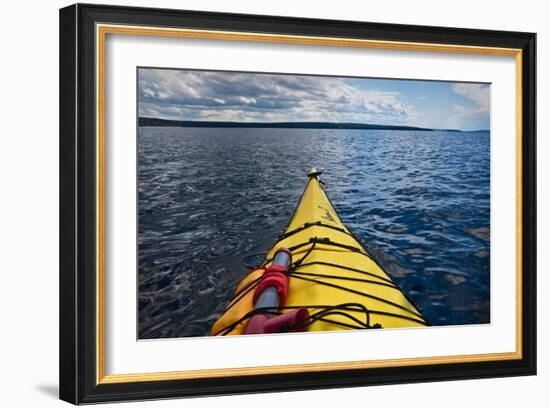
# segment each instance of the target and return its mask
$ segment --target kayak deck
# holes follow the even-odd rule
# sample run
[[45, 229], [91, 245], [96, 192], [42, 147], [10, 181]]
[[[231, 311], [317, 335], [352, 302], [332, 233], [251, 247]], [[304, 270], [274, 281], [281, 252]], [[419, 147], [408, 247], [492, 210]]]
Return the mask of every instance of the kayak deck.
[[293, 263], [288, 273], [290, 278], [286, 302], [280, 313], [303, 307], [308, 309], [310, 316], [306, 331], [324, 331], [354, 329], [415, 327], [428, 325], [421, 313], [368, 253], [339, 217], [322, 186], [317, 173], [312, 173], [309, 178], [304, 192], [284, 233], [268, 253], [262, 267], [253, 271], [240, 283], [232, 300], [224, 313], [213, 326], [211, 335], [235, 335], [242, 334], [249, 318], [254, 314], [253, 295], [255, 287], [261, 278], [265, 267], [269, 267], [276, 251], [282, 247], [291, 251]]

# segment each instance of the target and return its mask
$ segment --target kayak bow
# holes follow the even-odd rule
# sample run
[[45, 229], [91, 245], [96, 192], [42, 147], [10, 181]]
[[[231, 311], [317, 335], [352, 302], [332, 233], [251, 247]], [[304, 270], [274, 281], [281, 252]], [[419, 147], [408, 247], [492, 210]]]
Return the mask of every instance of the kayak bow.
[[[237, 287], [235, 294], [225, 311], [212, 327], [211, 335], [239, 335], [245, 333], [301, 331], [324, 331], [354, 329], [409, 327], [427, 326], [426, 321], [420, 312], [362, 246], [355, 236], [341, 220], [321, 184], [318, 171], [312, 169], [304, 192], [284, 233], [266, 256], [263, 265], [246, 276]], [[287, 277], [281, 304], [270, 308], [257, 308], [258, 287], [265, 291], [262, 281], [268, 276], [280, 292], [282, 287], [281, 273]], [[251, 318], [259, 314], [264, 314], [268, 323], [271, 316], [277, 317], [271, 319], [275, 325], [268, 325], [264, 331], [250, 331], [247, 327]], [[289, 252], [292, 258], [291, 266], [282, 270], [271, 261], [279, 250]]]

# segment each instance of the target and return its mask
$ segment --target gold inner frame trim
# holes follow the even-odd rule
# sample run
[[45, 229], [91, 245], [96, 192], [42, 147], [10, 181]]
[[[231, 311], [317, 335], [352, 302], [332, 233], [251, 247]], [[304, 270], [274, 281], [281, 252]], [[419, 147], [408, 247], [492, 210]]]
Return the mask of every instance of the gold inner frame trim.
[[[96, 383], [103, 384], [212, 378], [216, 377], [245, 376], [302, 372], [311, 372], [424, 365], [511, 360], [522, 359], [522, 140], [522, 49], [444, 44], [373, 40], [312, 36], [300, 36], [260, 33], [172, 28], [107, 24], [96, 24], [96, 209], [96, 264]], [[516, 287], [516, 350], [512, 352], [409, 358], [285, 365], [143, 373], [121, 374], [105, 374], [105, 179], [105, 45], [107, 34], [200, 39], [227, 41], [237, 41], [362, 48], [409, 51], [478, 54], [515, 57], [516, 73]]]

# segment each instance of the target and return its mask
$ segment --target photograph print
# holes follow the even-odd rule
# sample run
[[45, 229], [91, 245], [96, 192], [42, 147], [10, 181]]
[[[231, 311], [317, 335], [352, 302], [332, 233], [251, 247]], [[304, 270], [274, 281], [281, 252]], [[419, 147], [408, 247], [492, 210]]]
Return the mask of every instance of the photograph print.
[[178, 68], [137, 67], [138, 189], [138, 300], [137, 323], [139, 339], [293, 333], [490, 324], [490, 84], [410, 79], [394, 79], [201, 70]]

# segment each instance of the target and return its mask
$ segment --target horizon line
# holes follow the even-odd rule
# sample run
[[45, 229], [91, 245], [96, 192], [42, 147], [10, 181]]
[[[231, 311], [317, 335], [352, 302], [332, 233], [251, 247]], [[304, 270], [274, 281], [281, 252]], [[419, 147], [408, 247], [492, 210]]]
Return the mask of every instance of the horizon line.
[[151, 121], [172, 122], [186, 124], [220, 124], [253, 126], [264, 125], [302, 125], [306, 124], [311, 125], [331, 125], [335, 127], [339, 125], [344, 125], [360, 127], [369, 127], [390, 128], [406, 130], [418, 130], [441, 131], [464, 132], [490, 132], [490, 129], [469, 129], [447, 128], [433, 128], [414, 125], [381, 124], [377, 123], [359, 122], [342, 122], [320, 121], [235, 121], [213, 120], [198, 120], [172, 119], [157, 117], [138, 116], [138, 126], [155, 126], [153, 125], [142, 125], [140, 121]]

